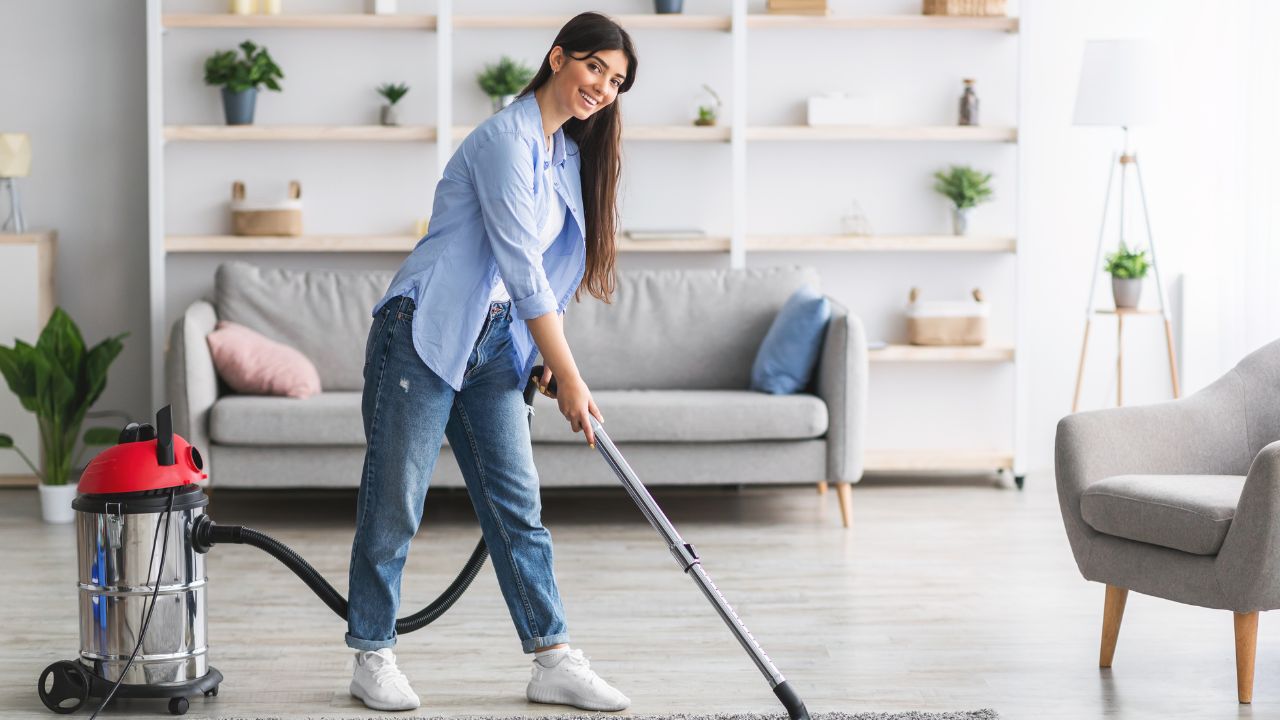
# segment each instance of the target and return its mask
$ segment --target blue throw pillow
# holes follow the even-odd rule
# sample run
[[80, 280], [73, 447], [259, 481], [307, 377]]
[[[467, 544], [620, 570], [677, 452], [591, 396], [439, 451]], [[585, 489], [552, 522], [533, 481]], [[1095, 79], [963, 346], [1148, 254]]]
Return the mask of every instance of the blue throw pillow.
[[751, 376], [751, 389], [772, 394], [793, 394], [801, 391], [808, 386], [817, 361], [831, 311], [828, 300], [810, 286], [804, 286], [791, 295], [773, 322], [762, 343], [753, 364]]

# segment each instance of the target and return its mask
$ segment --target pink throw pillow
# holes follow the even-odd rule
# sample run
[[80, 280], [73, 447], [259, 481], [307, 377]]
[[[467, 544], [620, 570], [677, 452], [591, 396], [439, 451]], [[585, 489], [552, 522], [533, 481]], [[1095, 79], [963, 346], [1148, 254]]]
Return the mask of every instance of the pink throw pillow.
[[246, 394], [279, 395], [303, 399], [321, 392], [321, 382], [314, 364], [303, 354], [290, 346], [274, 341], [255, 331], [242, 325], [227, 321], [219, 321], [215, 330], [206, 337], [217, 374], [236, 392]]

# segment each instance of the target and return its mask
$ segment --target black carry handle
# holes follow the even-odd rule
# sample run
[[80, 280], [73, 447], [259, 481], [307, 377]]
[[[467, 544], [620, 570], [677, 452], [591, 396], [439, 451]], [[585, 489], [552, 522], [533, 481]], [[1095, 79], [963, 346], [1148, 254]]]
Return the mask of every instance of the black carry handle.
[[[541, 365], [537, 365], [532, 368], [524, 393], [524, 400], [527, 405], [532, 405], [535, 392], [539, 391], [539, 384], [545, 367]], [[554, 399], [557, 393], [557, 382], [554, 375], [548, 384], [547, 389], [543, 394]]]

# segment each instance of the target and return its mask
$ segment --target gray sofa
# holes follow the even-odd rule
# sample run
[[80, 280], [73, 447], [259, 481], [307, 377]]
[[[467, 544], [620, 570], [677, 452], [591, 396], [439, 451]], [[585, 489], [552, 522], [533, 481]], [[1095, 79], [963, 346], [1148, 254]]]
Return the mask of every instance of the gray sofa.
[[[751, 363], [768, 327], [788, 296], [805, 282], [818, 286], [817, 272], [807, 267], [716, 271], [645, 271], [620, 273], [614, 302], [608, 306], [589, 297], [569, 306], [564, 330], [611, 435], [642, 480], [649, 485], [816, 483], [825, 492], [827, 480], [838, 485], [843, 522], [849, 524], [849, 485], [861, 479], [867, 371], [866, 343], [860, 321], [835, 302], [811, 391], [785, 397], [748, 391]], [[360, 414], [363, 355], [372, 306], [386, 290], [390, 272], [310, 272], [261, 268], [237, 262], [222, 265], [216, 272], [214, 298], [193, 303], [173, 325], [166, 365], [167, 390], [178, 432], [206, 452], [213, 487], [358, 487], [365, 443]], [[217, 379], [205, 339], [220, 318], [240, 323], [302, 351], [317, 365], [324, 392], [307, 400], [229, 394]], [[611, 486], [618, 483], [605, 463], [570, 430], [552, 400], [537, 394], [532, 429], [536, 462], [543, 486]], [[432, 486], [463, 486], [463, 479], [451, 452], [445, 451], [435, 469]]]
[[1056, 443], [1056, 474], [1061, 513], [1078, 568], [1086, 579], [1106, 584], [1100, 666], [1111, 667], [1128, 591], [1235, 613], [1237, 675], [1239, 702], [1251, 702], [1258, 612], [1280, 608], [1280, 402], [1280, 344], [1278, 340], [1250, 354], [1226, 375], [1190, 397], [1165, 403], [1074, 414], [1059, 421]]

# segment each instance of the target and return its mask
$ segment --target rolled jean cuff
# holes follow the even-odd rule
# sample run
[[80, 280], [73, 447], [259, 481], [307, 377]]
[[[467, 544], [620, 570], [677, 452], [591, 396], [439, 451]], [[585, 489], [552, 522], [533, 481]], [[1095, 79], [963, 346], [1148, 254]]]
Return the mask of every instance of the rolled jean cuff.
[[544, 637], [537, 637], [522, 641], [523, 652], [527, 654], [534, 652], [536, 648], [545, 647], [570, 642], [570, 637], [568, 633], [561, 633]]
[[385, 648], [390, 648], [396, 646], [396, 636], [386, 640], [366, 640], [355, 637], [349, 633], [345, 633], [345, 640], [348, 647], [358, 650], [365, 651], [374, 651]]

